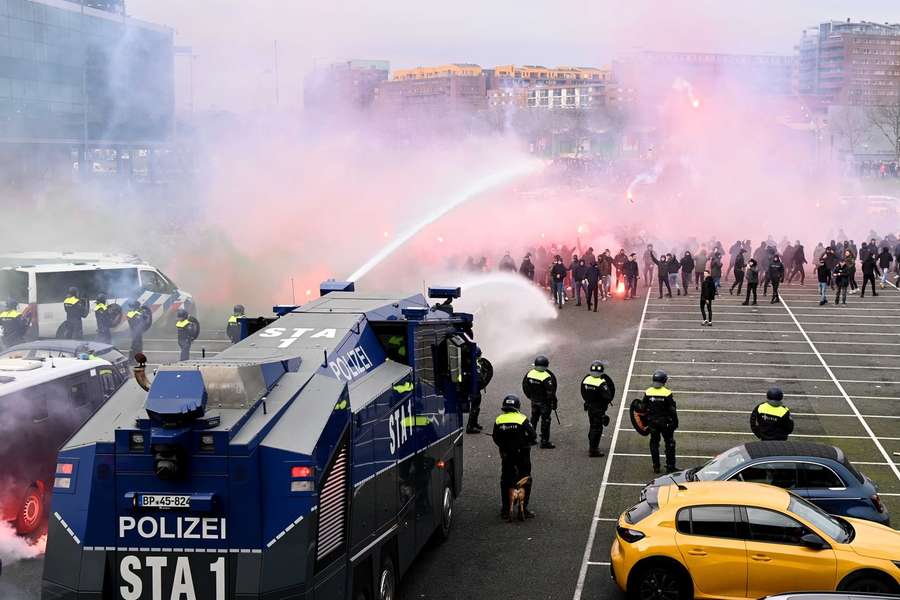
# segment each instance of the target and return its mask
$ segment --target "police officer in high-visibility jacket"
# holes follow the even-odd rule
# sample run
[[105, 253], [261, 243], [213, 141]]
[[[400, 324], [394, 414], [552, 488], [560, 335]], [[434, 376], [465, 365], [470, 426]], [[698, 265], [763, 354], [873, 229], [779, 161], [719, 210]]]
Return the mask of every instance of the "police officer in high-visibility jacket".
[[654, 473], [660, 473], [660, 438], [665, 442], [666, 472], [673, 472], [677, 470], [676, 463], [676, 445], [674, 437], [674, 433], [678, 426], [678, 419], [677, 410], [672, 391], [666, 387], [668, 376], [666, 372], [659, 370], [652, 375], [652, 386], [646, 389], [642, 402], [645, 408], [647, 421], [650, 431], [650, 450]]
[[539, 355], [534, 360], [532, 369], [523, 378], [522, 386], [524, 394], [532, 402], [532, 414], [531, 418], [532, 426], [536, 428], [540, 421], [540, 449], [551, 449], [556, 447], [550, 441], [551, 412], [557, 408], [557, 380], [555, 376], [549, 369], [549, 359], [545, 356]]
[[[536, 443], [537, 436], [534, 429], [526, 416], [520, 412], [521, 404], [517, 396], [509, 394], [502, 401], [502, 413], [496, 418], [492, 433], [492, 437], [499, 450], [501, 459], [501, 478], [500, 482], [501, 504], [501, 516], [507, 520], [510, 516], [510, 490], [523, 478], [531, 475], [530, 447]], [[531, 491], [531, 481], [524, 486], [524, 504], [526, 518], [532, 518], [536, 515], [528, 509]]]
[[597, 360], [591, 363], [588, 375], [581, 381], [581, 394], [584, 404], [584, 410], [588, 412], [589, 424], [589, 457], [601, 457], [605, 455], [599, 450], [599, 445], [602, 434], [603, 427], [609, 423], [609, 418], [606, 413], [615, 396], [615, 385], [611, 378], [604, 373], [604, 366], [601, 361]]
[[84, 299], [80, 298], [78, 289], [74, 287], [70, 287], [67, 296], [63, 302], [66, 315], [66, 328], [65, 339], [83, 339], [83, 320], [89, 313], [89, 303]]
[[793, 430], [794, 425], [789, 408], [783, 405], [783, 393], [780, 388], [774, 387], [767, 390], [767, 400], [754, 408], [750, 417], [750, 424], [752, 432], [760, 439], [766, 441], [786, 441]]
[[6, 303], [6, 309], [0, 313], [0, 327], [3, 331], [2, 339], [4, 347], [8, 348], [22, 342], [29, 325], [28, 320], [22, 312], [18, 310], [18, 304], [15, 299], [10, 298]]
[[142, 307], [139, 302], [135, 300], [131, 300], [128, 304], [128, 310], [126, 314], [132, 340], [130, 354], [129, 358], [133, 361], [136, 354], [143, 352], [143, 335], [150, 326], [150, 317], [147, 310]]
[[233, 314], [228, 317], [226, 329], [226, 333], [230, 340], [234, 344], [240, 341], [241, 329], [239, 319], [245, 315], [245, 310], [244, 306], [240, 304], [236, 304], [233, 308]]
[[101, 293], [97, 295], [94, 308], [97, 327], [96, 341], [108, 344], [111, 344], [112, 316], [106, 295]]
[[176, 322], [177, 339], [180, 350], [180, 361], [189, 360], [191, 347], [192, 343], [196, 340], [199, 335], [200, 329], [199, 321], [194, 317], [189, 315], [188, 311], [184, 309], [179, 309], [176, 314], [178, 320]]

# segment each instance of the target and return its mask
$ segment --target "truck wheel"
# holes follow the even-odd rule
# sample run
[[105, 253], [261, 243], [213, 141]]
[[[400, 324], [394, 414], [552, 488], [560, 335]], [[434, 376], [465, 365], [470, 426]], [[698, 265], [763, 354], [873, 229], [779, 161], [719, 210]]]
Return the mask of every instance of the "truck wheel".
[[42, 483], [38, 482], [31, 485], [23, 496], [17, 515], [15, 525], [16, 531], [19, 535], [26, 536], [34, 533], [41, 527], [45, 520], [47, 507]]
[[449, 475], [445, 475], [441, 495], [441, 522], [434, 535], [434, 541], [439, 544], [445, 541], [449, 538], [453, 520], [454, 497], [451, 483]]
[[383, 559], [378, 580], [376, 594], [376, 600], [398, 600], [396, 570], [392, 559], [390, 555], [386, 555]]

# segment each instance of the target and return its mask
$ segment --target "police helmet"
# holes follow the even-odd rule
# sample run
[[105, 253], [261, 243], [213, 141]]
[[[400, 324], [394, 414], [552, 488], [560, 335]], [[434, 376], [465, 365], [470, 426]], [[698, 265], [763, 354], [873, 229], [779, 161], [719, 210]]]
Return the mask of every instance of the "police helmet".
[[600, 373], [600, 374], [604, 373], [604, 364], [600, 360], [596, 360], [591, 363], [590, 368], [590, 373]]
[[653, 373], [652, 380], [654, 384], [665, 385], [668, 379], [668, 376], [666, 372], [662, 370], [658, 370]]
[[68, 292], [69, 296], [78, 296], [78, 289], [73, 286], [68, 288]]
[[182, 308], [178, 310], [176, 314], [179, 319], [185, 319], [189, 316], [188, 311]]
[[549, 367], [549, 360], [546, 356], [542, 355], [538, 355], [534, 360], [533, 365], [536, 367], [542, 367], [544, 368]]
[[781, 389], [777, 387], [771, 387], [767, 392], [766, 396], [767, 400], [778, 401], [783, 401], [783, 393]]
[[96, 297], [96, 302], [99, 303], [104, 304], [107, 302], [107, 298], [106, 294], [102, 293], [98, 293]]
[[520, 399], [514, 394], [510, 394], [505, 396], [502, 402], [502, 409], [504, 412], [517, 411], [520, 409], [521, 405]]
[[136, 300], [130, 300], [128, 303], [128, 307], [132, 309], [137, 309], [141, 307], [140, 303]]
[[234, 314], [239, 315], [243, 315], [245, 311], [245, 307], [241, 304], [238, 304], [234, 305], [233, 310]]

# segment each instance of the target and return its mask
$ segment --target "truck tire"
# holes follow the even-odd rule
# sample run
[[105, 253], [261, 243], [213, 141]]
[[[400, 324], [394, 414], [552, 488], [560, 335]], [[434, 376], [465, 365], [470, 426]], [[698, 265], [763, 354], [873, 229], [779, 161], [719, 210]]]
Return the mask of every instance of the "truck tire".
[[433, 536], [433, 541], [438, 544], [445, 542], [449, 538], [453, 522], [454, 497], [451, 480], [449, 474], [445, 473], [444, 477], [444, 481], [441, 492], [441, 521]]
[[392, 557], [388, 554], [383, 557], [377, 583], [377, 587], [375, 595], [375, 600], [399, 600], [397, 573]]
[[42, 482], [34, 482], [24, 493], [20, 504], [15, 523], [16, 532], [22, 536], [28, 536], [37, 532], [43, 525], [46, 520], [47, 508], [47, 499], [44, 490], [44, 486]]

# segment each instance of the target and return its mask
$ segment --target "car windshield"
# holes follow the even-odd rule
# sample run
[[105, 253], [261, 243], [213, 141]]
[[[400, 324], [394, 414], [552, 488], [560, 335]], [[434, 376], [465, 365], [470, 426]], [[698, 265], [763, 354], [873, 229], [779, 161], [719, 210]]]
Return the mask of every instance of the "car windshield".
[[820, 531], [838, 543], [847, 543], [852, 537], [853, 531], [850, 525], [827, 514], [818, 507], [799, 497], [791, 494], [791, 498], [788, 506], [788, 510], [808, 522], [814, 526]]
[[719, 479], [724, 474], [736, 467], [743, 464], [749, 460], [749, 455], [743, 446], [737, 446], [717, 456], [705, 465], [692, 473], [692, 477], [697, 480], [706, 481]]

